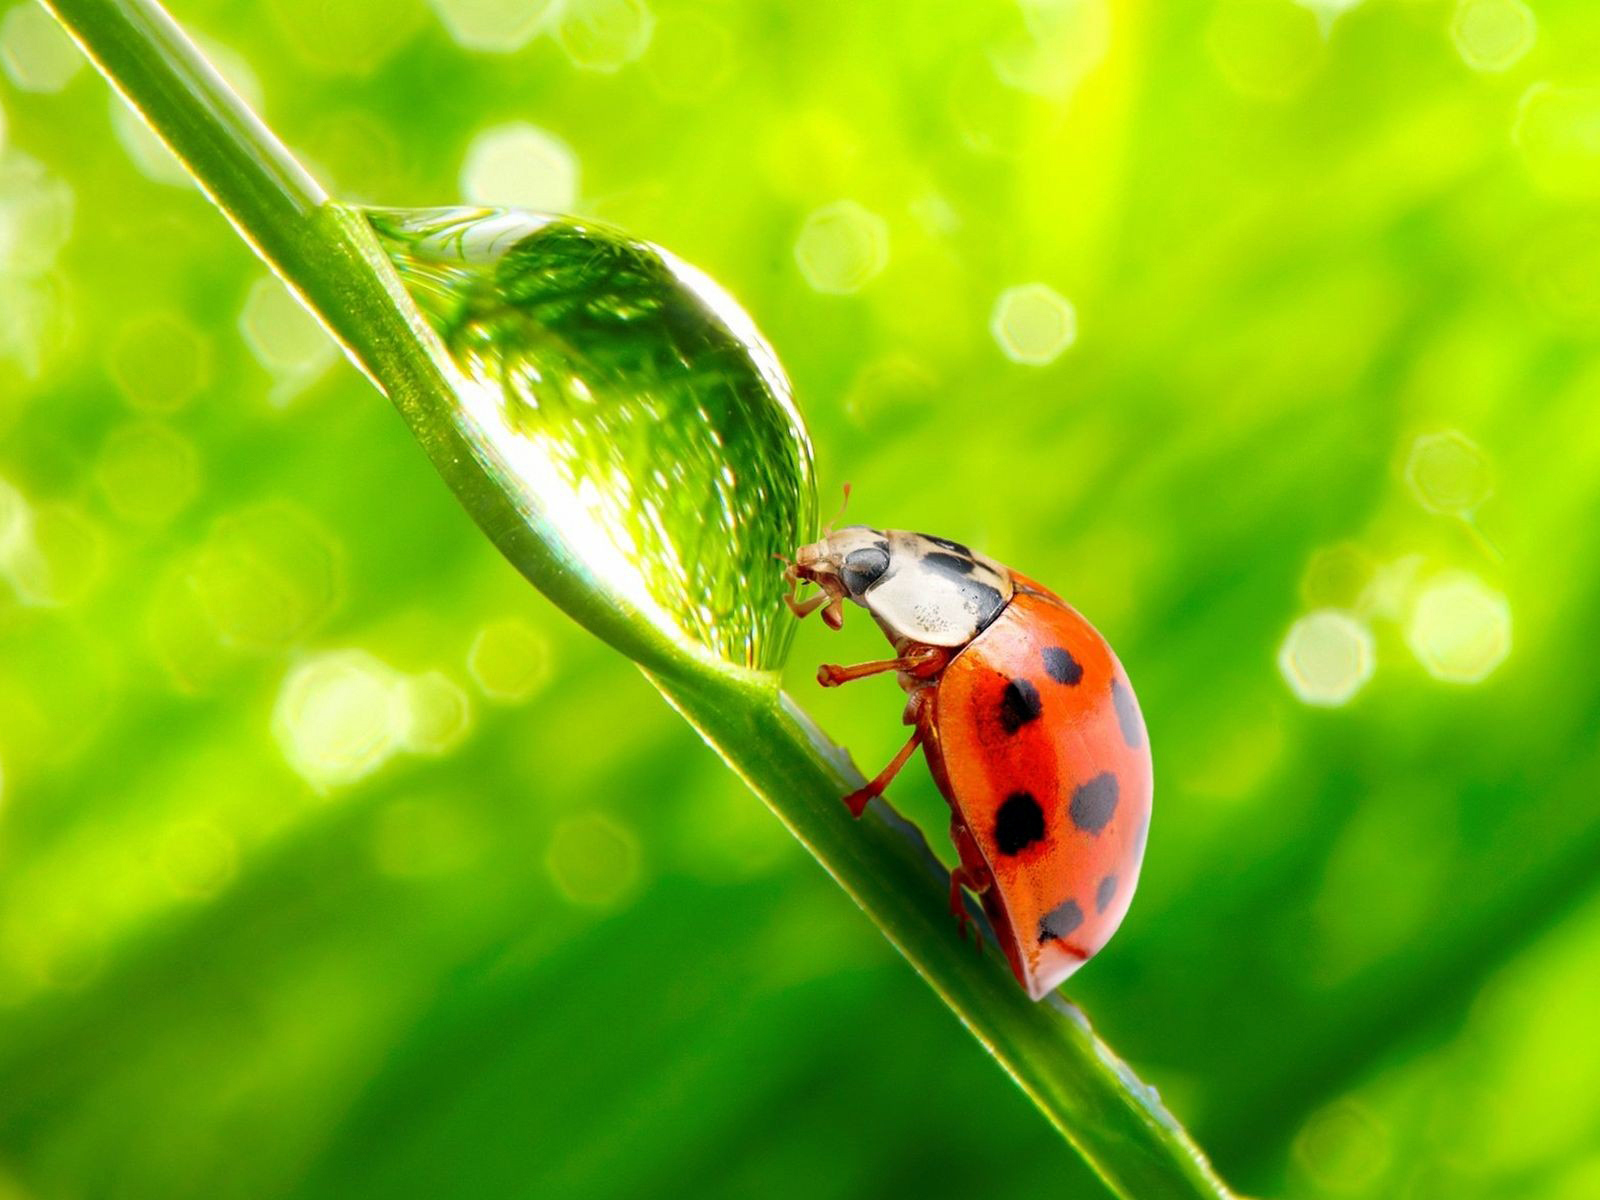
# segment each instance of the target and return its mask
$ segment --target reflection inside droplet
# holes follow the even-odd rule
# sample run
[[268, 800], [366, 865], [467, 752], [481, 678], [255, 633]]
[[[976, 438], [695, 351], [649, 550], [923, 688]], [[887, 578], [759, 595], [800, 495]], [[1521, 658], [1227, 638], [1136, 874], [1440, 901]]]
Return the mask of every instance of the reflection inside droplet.
[[607, 591], [676, 637], [684, 636], [735, 664], [767, 668], [779, 664], [794, 623], [783, 619], [781, 573], [772, 559], [808, 537], [816, 516], [810, 448], [785, 375], [748, 317], [711, 279], [660, 249], [590, 225], [515, 211], [450, 209], [367, 214], [406, 283], [461, 372], [459, 420], [484, 466], [522, 511]]

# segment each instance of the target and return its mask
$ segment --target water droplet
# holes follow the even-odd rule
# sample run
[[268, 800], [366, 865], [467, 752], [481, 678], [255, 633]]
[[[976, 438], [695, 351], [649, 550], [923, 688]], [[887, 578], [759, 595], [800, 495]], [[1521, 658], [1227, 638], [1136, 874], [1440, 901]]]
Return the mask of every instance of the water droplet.
[[1296, 621], [1290, 628], [1279, 651], [1278, 660], [1280, 671], [1296, 696], [1306, 704], [1324, 707], [1336, 707], [1347, 703], [1371, 678], [1375, 665], [1375, 649], [1372, 635], [1365, 625], [1346, 613], [1326, 609], [1310, 613]]
[[1537, 23], [1533, 12], [1519, 0], [1461, 0], [1456, 9], [1451, 26], [1452, 40], [1463, 61], [1473, 69], [1484, 72], [1504, 72], [1521, 60], [1533, 46], [1537, 36]]
[[53, 93], [62, 90], [85, 64], [85, 58], [60, 26], [38, 3], [25, 3], [9, 10], [0, 21], [0, 63], [6, 74], [19, 89], [30, 92]]
[[1032, 283], [1007, 289], [998, 298], [991, 317], [991, 333], [1007, 357], [1018, 363], [1041, 366], [1051, 363], [1077, 341], [1077, 313], [1069, 301], [1044, 283]]
[[1512, 642], [1511, 610], [1505, 597], [1468, 572], [1451, 572], [1429, 582], [1417, 595], [1406, 629], [1406, 641], [1423, 667], [1437, 679], [1455, 683], [1477, 683], [1489, 675], [1508, 657]]
[[795, 243], [794, 254], [801, 273], [812, 288], [827, 294], [848, 294], [858, 291], [879, 274], [888, 262], [889, 238], [887, 222], [854, 201], [842, 200], [817, 209], [807, 217]]
[[464, 48], [489, 53], [510, 54], [521, 50], [540, 32], [551, 14], [555, 0], [430, 0], [431, 5], [454, 40]]
[[351, 783], [375, 771], [397, 751], [408, 725], [402, 677], [394, 669], [362, 650], [349, 649], [324, 653], [296, 667], [286, 678], [274, 709], [273, 731], [291, 767], [317, 787]]
[[468, 149], [460, 178], [462, 193], [475, 204], [517, 206], [544, 212], [570, 212], [576, 205], [579, 174], [578, 160], [568, 145], [555, 136], [528, 123], [518, 122], [487, 129], [475, 136]]
[[368, 216], [460, 373], [457, 421], [483, 467], [521, 513], [615, 604], [639, 614], [678, 641], [688, 641], [740, 666], [771, 667], [780, 662], [795, 625], [782, 606], [783, 582], [774, 554], [788, 554], [815, 526], [815, 499], [810, 446], [777, 359], [738, 305], [707, 276], [659, 248], [586, 223], [517, 212], [455, 209], [405, 213], [374, 211]]
[[641, 57], [649, 47], [655, 27], [655, 16], [643, 0], [566, 0], [557, 27], [557, 40], [573, 64], [582, 69], [611, 73]]
[[550, 674], [550, 656], [546, 640], [534, 629], [518, 619], [505, 619], [484, 626], [475, 637], [467, 656], [468, 671], [485, 695], [496, 700], [515, 703], [528, 699], [546, 683]]
[[615, 907], [629, 897], [638, 887], [642, 857], [638, 842], [632, 831], [610, 818], [598, 813], [582, 813], [565, 819], [555, 828], [546, 858], [547, 868], [556, 887], [566, 898], [579, 905], [601, 908]]

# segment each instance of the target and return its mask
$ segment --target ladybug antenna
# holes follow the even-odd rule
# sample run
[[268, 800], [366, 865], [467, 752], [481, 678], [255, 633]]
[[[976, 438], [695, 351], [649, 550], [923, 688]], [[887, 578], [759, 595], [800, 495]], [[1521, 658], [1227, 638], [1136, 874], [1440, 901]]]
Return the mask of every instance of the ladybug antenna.
[[823, 537], [831, 535], [835, 526], [842, 520], [849, 502], [853, 486], [847, 481], [843, 486], [843, 498], [836, 514], [823, 530]]

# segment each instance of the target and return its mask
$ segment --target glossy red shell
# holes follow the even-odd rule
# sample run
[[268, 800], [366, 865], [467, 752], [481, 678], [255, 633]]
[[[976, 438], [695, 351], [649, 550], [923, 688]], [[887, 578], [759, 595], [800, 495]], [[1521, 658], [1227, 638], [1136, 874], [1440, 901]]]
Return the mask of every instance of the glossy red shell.
[[1080, 614], [1042, 587], [1017, 576], [1018, 592], [997, 618], [954, 657], [934, 684], [931, 717], [924, 722], [924, 745], [933, 775], [953, 810], [953, 836], [961, 847], [963, 825], [994, 881], [981, 900], [1018, 979], [1036, 1000], [1054, 989], [1106, 943], [1121, 922], [1137, 884], [1151, 812], [1153, 776], [1146, 732], [1131, 686], [1110, 646]]

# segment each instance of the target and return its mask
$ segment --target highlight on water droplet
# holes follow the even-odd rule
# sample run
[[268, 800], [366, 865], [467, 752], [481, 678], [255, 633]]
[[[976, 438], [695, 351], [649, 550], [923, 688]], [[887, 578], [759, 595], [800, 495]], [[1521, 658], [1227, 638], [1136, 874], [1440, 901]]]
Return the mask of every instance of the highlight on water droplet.
[[453, 364], [459, 406], [451, 415], [497, 494], [613, 608], [642, 618], [680, 644], [699, 647], [739, 666], [770, 668], [780, 663], [795, 624], [783, 608], [781, 567], [773, 558], [810, 538], [816, 505], [809, 441], [776, 358], [737, 303], [701, 272], [659, 248], [593, 224], [515, 211], [454, 209], [366, 213]]
[[1005, 289], [998, 298], [991, 316], [990, 329], [995, 340], [1007, 358], [1022, 364], [1038, 366], [1048, 365], [1074, 344], [1077, 337], [1077, 314], [1071, 302], [1044, 283], [1032, 283]]
[[1493, 484], [1488, 458], [1473, 441], [1457, 430], [1419, 436], [1413, 443], [1405, 468], [1405, 479], [1419, 504], [1432, 513], [1468, 518], [1492, 494]]
[[1451, 35], [1458, 54], [1469, 67], [1482, 72], [1496, 73], [1508, 70], [1524, 57], [1533, 46], [1537, 37], [1537, 21], [1531, 9], [1519, 0], [1459, 0], [1451, 22]]
[[39, 3], [23, 3], [11, 8], [0, 19], [0, 66], [14, 85], [22, 91], [44, 93], [60, 92], [85, 65], [85, 58], [61, 27]]
[[630, 898], [640, 884], [642, 854], [637, 838], [631, 830], [609, 816], [594, 812], [585, 812], [564, 818], [554, 829], [546, 858], [546, 867], [558, 891], [571, 902], [585, 907], [614, 908]]
[[399, 749], [408, 727], [402, 675], [364, 650], [346, 649], [321, 654], [297, 665], [285, 679], [273, 711], [272, 730], [291, 768], [319, 789], [351, 783], [375, 771]]
[[814, 290], [829, 294], [849, 294], [858, 291], [883, 271], [889, 259], [889, 230], [885, 220], [852, 200], [842, 200], [817, 209], [806, 218], [794, 246], [795, 259], [802, 275]]
[[459, 178], [463, 195], [476, 204], [516, 206], [544, 212], [558, 213], [571, 212], [577, 205], [579, 162], [569, 146], [554, 135], [525, 122], [515, 122], [483, 130], [471, 140]]
[[454, 40], [466, 49], [497, 54], [510, 54], [521, 50], [539, 34], [550, 18], [559, 0], [430, 0], [431, 7]]
[[1337, 707], [1348, 703], [1372, 677], [1375, 667], [1375, 646], [1373, 637], [1366, 625], [1348, 613], [1324, 608], [1305, 615], [1292, 624], [1279, 650], [1278, 666], [1289, 687], [1303, 703], [1321, 707]]
[[1512, 619], [1509, 601], [1474, 575], [1464, 572], [1448, 572], [1428, 582], [1416, 596], [1405, 630], [1406, 643], [1429, 674], [1445, 682], [1468, 684], [1482, 681], [1506, 659], [1512, 646]]
[[466, 668], [485, 696], [497, 701], [516, 703], [527, 700], [544, 686], [550, 675], [550, 656], [547, 642], [539, 632], [519, 619], [509, 618], [492, 622], [482, 627], [475, 636], [468, 652]]

